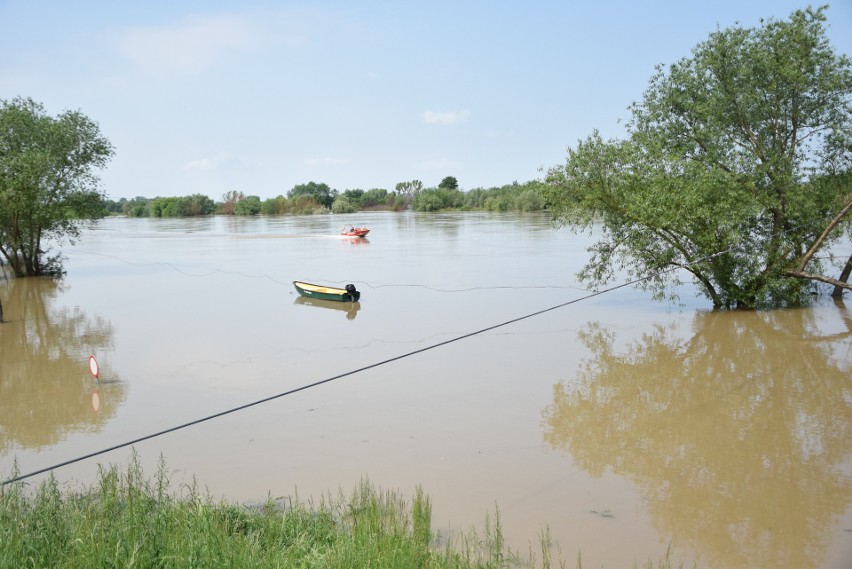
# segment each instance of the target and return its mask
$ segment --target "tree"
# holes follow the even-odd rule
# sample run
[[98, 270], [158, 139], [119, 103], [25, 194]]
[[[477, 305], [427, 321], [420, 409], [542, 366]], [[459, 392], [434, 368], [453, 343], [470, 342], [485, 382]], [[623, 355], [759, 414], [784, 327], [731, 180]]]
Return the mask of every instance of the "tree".
[[401, 197], [407, 206], [410, 206], [414, 200], [423, 189], [423, 184], [419, 179], [406, 182], [401, 182], [396, 184], [395, 189], [396, 193]]
[[288, 200], [282, 195], [276, 196], [278, 197], [268, 199], [262, 202], [261, 207], [261, 213], [271, 215], [281, 215], [287, 212]]
[[353, 213], [357, 210], [348, 196], [342, 195], [338, 195], [334, 200], [333, 204], [331, 209], [332, 213], [338, 213], [342, 214], [347, 213]]
[[373, 189], [367, 190], [361, 198], [361, 207], [367, 208], [385, 205], [388, 201], [388, 190], [381, 188], [371, 188]]
[[63, 271], [59, 254], [47, 256], [48, 243], [57, 244], [67, 239], [72, 242], [79, 236], [82, 228], [105, 214], [104, 196], [98, 189], [99, 180], [93, 171], [105, 167], [114, 152], [109, 141], [101, 135], [97, 124], [78, 111], [66, 111], [55, 117], [48, 116], [42, 105], [29, 98], [18, 98], [0, 101], [0, 252], [16, 276], [61, 275]]
[[130, 200], [125, 201], [122, 206], [122, 212], [129, 217], [144, 217], [150, 215], [149, 207], [151, 200], [142, 196], [138, 196]]
[[223, 201], [221, 207], [222, 213], [228, 215], [234, 215], [236, 206], [237, 203], [245, 198], [244, 192], [233, 190], [228, 190], [222, 197]]
[[212, 214], [216, 208], [215, 202], [207, 196], [202, 194], [193, 194], [193, 195], [183, 198], [188, 204], [188, 216], [202, 216]]
[[438, 186], [438, 188], [444, 188], [442, 189], [454, 190], [458, 189], [458, 182], [456, 178], [452, 176], [444, 177]]
[[237, 202], [234, 211], [235, 215], [240, 215], [244, 216], [247, 215], [251, 216], [259, 214], [262, 208], [259, 196], [249, 195]]
[[327, 184], [323, 183], [316, 183], [312, 181], [305, 184], [296, 185], [288, 192], [287, 197], [291, 199], [296, 197], [303, 196], [311, 197], [317, 202], [327, 208], [331, 208], [334, 198], [337, 194], [337, 190], [331, 190]]
[[603, 141], [597, 131], [568, 152], [566, 164], [548, 171], [547, 203], [557, 221], [583, 230], [599, 223], [604, 231], [580, 277], [596, 287], [612, 280], [616, 266], [628, 266], [630, 277], [645, 278], [644, 285], [661, 297], [669, 285], [678, 283], [678, 269], [685, 270], [717, 307], [751, 307], [795, 304], [819, 282], [850, 289], [847, 283], [824, 274], [825, 266], [815, 253], [829, 249], [849, 223], [852, 198], [848, 174], [852, 168], [852, 74], [849, 57], [835, 54], [826, 40], [824, 8], [793, 11], [788, 21], [767, 20], [757, 28], [733, 27], [715, 32], [691, 54], [665, 70], [659, 66], [641, 102], [632, 105], [627, 139]]

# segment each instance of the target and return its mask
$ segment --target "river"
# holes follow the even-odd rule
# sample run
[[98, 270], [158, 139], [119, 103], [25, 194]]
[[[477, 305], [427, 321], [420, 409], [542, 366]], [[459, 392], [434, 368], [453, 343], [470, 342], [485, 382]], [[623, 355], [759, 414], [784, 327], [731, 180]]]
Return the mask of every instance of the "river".
[[[0, 474], [29, 473], [262, 400], [243, 409], [132, 444], [149, 476], [163, 455], [176, 492], [194, 476], [213, 496], [243, 503], [296, 495], [305, 500], [352, 490], [363, 479], [410, 496], [419, 484], [433, 500], [433, 529], [442, 533], [479, 528], [498, 510], [508, 545], [525, 553], [546, 527], [571, 567], [579, 552], [584, 566], [625, 567], [663, 558], [704, 567], [849, 567], [852, 546], [852, 309], [825, 299], [808, 308], [758, 312], [713, 312], [691, 285], [680, 286], [680, 304], [659, 303], [632, 286], [593, 296], [574, 279], [593, 237], [554, 229], [544, 215], [465, 213], [431, 214], [379, 212], [305, 217], [218, 217], [176, 220], [108, 218], [63, 249], [67, 277], [58, 283], [45, 279], [0, 280], [0, 296], [6, 321], [0, 329]], [[53, 470], [59, 481], [86, 485], [96, 479], [98, 463], [127, 464], [132, 447], [123, 447]], [[358, 287], [362, 299], [356, 304], [312, 303], [296, 295], [293, 280]], [[340, 238], [340, 226], [363, 225], [372, 229], [366, 239]], [[89, 356], [97, 359], [98, 379], [91, 374]]]

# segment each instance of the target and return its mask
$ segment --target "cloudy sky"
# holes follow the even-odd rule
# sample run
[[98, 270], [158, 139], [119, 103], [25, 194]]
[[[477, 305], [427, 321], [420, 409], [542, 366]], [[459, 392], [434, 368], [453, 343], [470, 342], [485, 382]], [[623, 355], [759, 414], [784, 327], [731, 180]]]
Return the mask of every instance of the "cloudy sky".
[[[398, 182], [416, 179], [435, 187], [444, 176], [455, 176], [463, 190], [541, 178], [543, 169], [563, 162], [567, 148], [597, 129], [606, 137], [622, 137], [628, 104], [640, 98], [656, 65], [676, 62], [716, 29], [738, 22], [749, 27], [768, 17], [784, 19], [807, 3], [784, 0], [515, 1], [344, 1], [200, 0], [92, 1], [0, 0], [0, 100], [22, 95], [43, 103], [51, 115], [72, 108], [92, 117], [115, 146], [116, 155], [100, 178], [110, 199], [203, 194], [217, 200], [230, 189], [269, 199], [307, 181], [324, 182], [336, 190], [382, 188], [392, 190]], [[852, 0], [835, 0], [828, 11], [830, 40], [837, 52], [852, 54]]]

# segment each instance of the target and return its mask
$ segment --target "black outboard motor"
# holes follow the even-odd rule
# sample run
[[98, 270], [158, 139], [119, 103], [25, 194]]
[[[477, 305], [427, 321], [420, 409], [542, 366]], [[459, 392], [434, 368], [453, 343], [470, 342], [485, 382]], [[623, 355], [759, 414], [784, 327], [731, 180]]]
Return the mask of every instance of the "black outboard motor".
[[353, 302], [358, 300], [360, 296], [360, 294], [356, 289], [356, 287], [352, 284], [348, 284], [344, 287], [347, 292], [351, 297]]

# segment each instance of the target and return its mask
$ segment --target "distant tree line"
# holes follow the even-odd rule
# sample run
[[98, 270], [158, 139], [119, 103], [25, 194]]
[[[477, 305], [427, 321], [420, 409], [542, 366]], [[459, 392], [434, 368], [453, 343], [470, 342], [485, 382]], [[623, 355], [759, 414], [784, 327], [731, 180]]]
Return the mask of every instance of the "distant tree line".
[[238, 191], [227, 191], [218, 202], [205, 195], [197, 194], [182, 197], [124, 198], [117, 200], [106, 199], [104, 203], [107, 213], [132, 217], [189, 217], [215, 214], [248, 216], [261, 214], [270, 215], [304, 215], [382, 210], [391, 211], [411, 210], [425, 212], [456, 210], [463, 211], [540, 211], [546, 209], [543, 181], [532, 181], [521, 184], [517, 182], [499, 187], [477, 188], [467, 191], [460, 190], [456, 177], [447, 176], [435, 187], [426, 187], [418, 180], [398, 183], [393, 191], [380, 188], [368, 189], [347, 189], [341, 193], [324, 183], [310, 182], [294, 186], [287, 194], [264, 200], [257, 196]]

